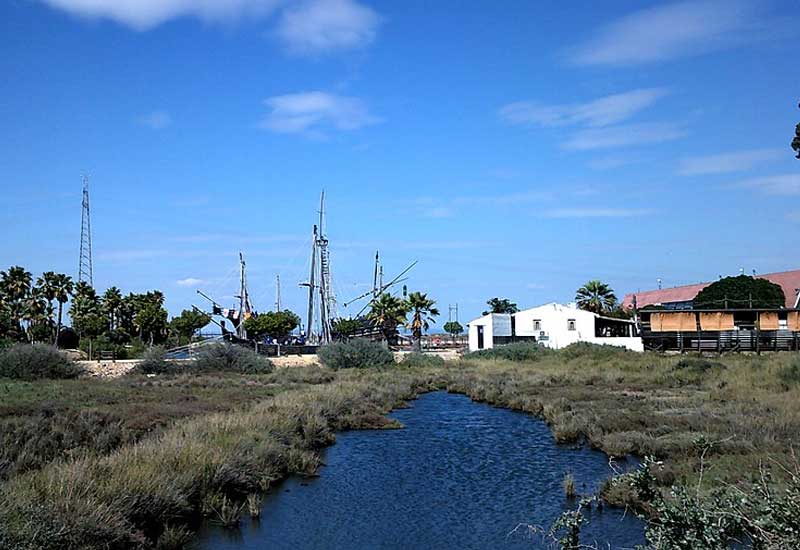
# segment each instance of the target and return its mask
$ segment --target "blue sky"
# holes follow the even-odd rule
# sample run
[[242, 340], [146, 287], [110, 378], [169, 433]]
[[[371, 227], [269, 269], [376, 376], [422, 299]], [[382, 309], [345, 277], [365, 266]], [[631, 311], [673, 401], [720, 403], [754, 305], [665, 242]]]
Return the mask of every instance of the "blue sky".
[[0, 168], [3, 193], [1, 265], [21, 264], [33, 271], [77, 272], [81, 173], [90, 173], [96, 285], [101, 290], [114, 283], [125, 291], [164, 290], [172, 313], [199, 301], [194, 289], [203, 288], [231, 304], [239, 249], [247, 256], [252, 294], [260, 310], [272, 307], [276, 273], [282, 275], [284, 304], [302, 312], [304, 300], [297, 283], [306, 277], [309, 239], [321, 188], [327, 190], [334, 284], [342, 302], [361, 292], [370, 281], [374, 251], [380, 248], [388, 275], [419, 259], [408, 287], [430, 292], [447, 315], [447, 304], [459, 303], [462, 322], [476, 315], [490, 296], [506, 296], [525, 306], [572, 299], [576, 288], [593, 277], [608, 281], [619, 294], [654, 287], [659, 277], [667, 287], [755, 269], [762, 273], [800, 267], [796, 235], [800, 221], [800, 165], [789, 147], [800, 112], [800, 73], [797, 68], [798, 6], [794, 1], [594, 2], [374, 2], [345, 0], [9, 0], [0, 5], [0, 67], [6, 84], [0, 90]]

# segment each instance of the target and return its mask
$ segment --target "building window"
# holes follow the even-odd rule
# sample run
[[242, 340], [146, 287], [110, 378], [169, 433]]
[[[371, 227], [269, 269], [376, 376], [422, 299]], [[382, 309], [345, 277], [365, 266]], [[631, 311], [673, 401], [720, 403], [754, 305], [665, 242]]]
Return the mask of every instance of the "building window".
[[575, 319], [569, 319], [568, 322], [568, 330], [571, 331], [575, 331], [576, 329], [576, 323]]
[[539, 332], [537, 331], [541, 331], [541, 320], [537, 319], [536, 318], [533, 322], [533, 330]]

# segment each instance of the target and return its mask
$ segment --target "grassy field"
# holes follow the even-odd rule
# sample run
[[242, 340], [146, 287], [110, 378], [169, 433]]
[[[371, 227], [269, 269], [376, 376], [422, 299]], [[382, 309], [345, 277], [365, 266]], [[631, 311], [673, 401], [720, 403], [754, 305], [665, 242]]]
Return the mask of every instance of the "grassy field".
[[[0, 490], [0, 548], [180, 548], [188, 538], [187, 528], [203, 517], [231, 524], [246, 502], [253, 502], [277, 480], [291, 473], [312, 474], [318, 465], [317, 450], [333, 441], [336, 430], [394, 426], [383, 415], [420, 392], [444, 388], [496, 405], [528, 412], [547, 420], [557, 441], [567, 444], [588, 444], [617, 457], [629, 453], [654, 456], [663, 463], [650, 469], [663, 493], [671, 485], [690, 488], [699, 504], [716, 503], [714, 493], [722, 487], [748, 491], [770, 470], [769, 485], [782, 490], [793, 483], [794, 462], [792, 445], [800, 427], [800, 358], [791, 354], [703, 358], [642, 354], [578, 346], [563, 352], [506, 354], [508, 358], [485, 356], [437, 366], [332, 371], [324, 368], [283, 369], [266, 375], [225, 374], [132, 376], [114, 380], [0, 381], [0, 467], [6, 480]], [[632, 488], [635, 483], [609, 483], [604, 496], [613, 503], [631, 505], [655, 515], [661, 513]], [[684, 546], [652, 545], [658, 548], [719, 548], [689, 540]]]

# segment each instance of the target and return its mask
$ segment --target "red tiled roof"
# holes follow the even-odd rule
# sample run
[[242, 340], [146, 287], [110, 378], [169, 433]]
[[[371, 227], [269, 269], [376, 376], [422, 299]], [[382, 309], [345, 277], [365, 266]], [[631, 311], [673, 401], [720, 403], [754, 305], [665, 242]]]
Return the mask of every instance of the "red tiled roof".
[[[653, 290], [635, 293], [638, 308], [650, 305], [689, 301], [693, 300], [700, 291], [712, 283], [699, 283], [690, 285], [658, 290]], [[797, 291], [800, 287], [800, 270], [789, 271], [760, 275], [756, 277], [766, 279], [782, 287], [786, 300], [786, 307], [790, 308], [794, 307], [797, 296]], [[634, 292], [624, 296], [622, 307], [628, 308], [632, 307]]]

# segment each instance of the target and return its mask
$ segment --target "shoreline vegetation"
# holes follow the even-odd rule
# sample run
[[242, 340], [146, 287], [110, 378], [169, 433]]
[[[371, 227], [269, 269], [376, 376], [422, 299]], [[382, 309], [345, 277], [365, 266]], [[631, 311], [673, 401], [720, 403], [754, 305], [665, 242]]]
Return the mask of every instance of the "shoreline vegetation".
[[[182, 548], [201, 519], [235, 527], [243, 510], [253, 507], [275, 482], [291, 474], [314, 475], [319, 465], [319, 450], [334, 441], [337, 430], [398, 427], [384, 415], [422, 392], [444, 389], [479, 401], [528, 413], [546, 421], [558, 443], [591, 446], [617, 458], [631, 453], [647, 459], [641, 470], [608, 481], [599, 495], [565, 495], [565, 503], [580, 500], [579, 510], [591, 497], [612, 505], [626, 506], [647, 520], [649, 548], [726, 548], [731, 538], [751, 538], [759, 548], [795, 547], [800, 529], [797, 466], [792, 446], [800, 424], [800, 358], [792, 354], [708, 357], [640, 354], [603, 346], [575, 345], [557, 352], [515, 344], [445, 364], [415, 356], [396, 365], [357, 369], [337, 356], [338, 371], [327, 367], [285, 368], [266, 373], [215, 371], [167, 373], [154, 376], [131, 374], [115, 380], [0, 380], [0, 431], [4, 450], [0, 457], [0, 549], [77, 548]], [[559, 521], [561, 547], [573, 549], [582, 519], [578, 509]]]

